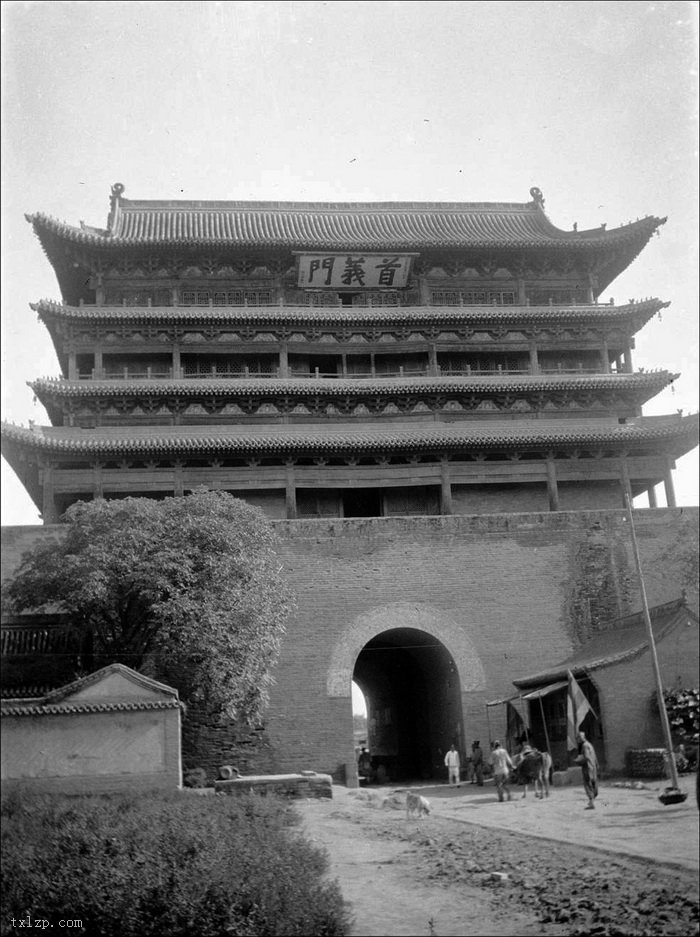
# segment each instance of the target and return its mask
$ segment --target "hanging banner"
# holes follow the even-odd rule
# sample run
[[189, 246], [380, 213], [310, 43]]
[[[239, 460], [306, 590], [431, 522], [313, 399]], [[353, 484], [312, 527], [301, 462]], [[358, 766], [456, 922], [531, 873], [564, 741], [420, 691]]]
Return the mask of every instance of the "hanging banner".
[[411, 259], [416, 254], [368, 253], [345, 253], [307, 254], [298, 254], [298, 286], [306, 288], [341, 289], [393, 289], [402, 288], [407, 285]]

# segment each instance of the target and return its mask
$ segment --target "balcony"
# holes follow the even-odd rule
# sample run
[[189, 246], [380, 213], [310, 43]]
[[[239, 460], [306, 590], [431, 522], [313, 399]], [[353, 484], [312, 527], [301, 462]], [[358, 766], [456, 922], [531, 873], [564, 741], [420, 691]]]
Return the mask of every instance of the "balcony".
[[[460, 368], [439, 368], [435, 374], [427, 367], [409, 367], [399, 366], [395, 368], [355, 370], [344, 372], [340, 370], [331, 371], [320, 368], [290, 368], [286, 377], [290, 379], [302, 379], [315, 380], [326, 379], [359, 380], [429, 378], [468, 378], [514, 376], [544, 376], [601, 375], [600, 367], [571, 367], [541, 368], [537, 373], [528, 368], [511, 368], [498, 366], [475, 368], [467, 366]], [[176, 373], [172, 368], [164, 369], [147, 368], [143, 369], [126, 367], [118, 369], [94, 369], [88, 372], [79, 372], [78, 381], [113, 381], [206, 380], [260, 380], [285, 379], [279, 367], [262, 370], [248, 367], [225, 369], [190, 369]], [[610, 371], [609, 376], [622, 375], [626, 372]]]
[[[276, 288], [209, 290], [132, 290], [108, 291], [98, 306], [149, 308], [183, 307], [188, 308], [266, 308], [285, 307], [356, 308], [415, 307], [511, 307], [585, 309], [593, 307], [614, 307], [614, 302], [607, 303], [591, 301], [581, 292], [561, 290], [529, 290], [523, 300], [514, 289], [438, 288], [430, 285], [426, 294], [414, 289], [399, 291], [370, 291], [362, 292], [312, 291]], [[81, 301], [80, 305], [89, 305]]]

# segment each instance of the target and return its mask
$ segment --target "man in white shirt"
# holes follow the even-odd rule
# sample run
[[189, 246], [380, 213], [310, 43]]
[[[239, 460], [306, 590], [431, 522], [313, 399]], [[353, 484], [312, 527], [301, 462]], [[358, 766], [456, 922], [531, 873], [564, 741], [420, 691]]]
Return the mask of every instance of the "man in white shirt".
[[507, 800], [511, 800], [511, 794], [508, 787], [508, 781], [510, 772], [514, 767], [513, 763], [508, 753], [501, 745], [499, 740], [494, 740], [492, 750], [489, 760], [493, 768], [493, 773], [498, 795], [499, 802], [504, 802], [504, 795], [507, 795]]
[[460, 780], [460, 757], [458, 752], [453, 744], [445, 757], [444, 762], [448, 769], [449, 783], [459, 784]]

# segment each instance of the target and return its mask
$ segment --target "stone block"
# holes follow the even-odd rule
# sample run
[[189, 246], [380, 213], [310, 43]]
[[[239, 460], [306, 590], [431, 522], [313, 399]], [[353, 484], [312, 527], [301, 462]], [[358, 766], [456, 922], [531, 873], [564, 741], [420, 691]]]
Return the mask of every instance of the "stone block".
[[327, 774], [318, 774], [309, 770], [299, 774], [246, 776], [214, 781], [215, 793], [235, 794], [254, 793], [264, 796], [272, 794], [290, 799], [302, 799], [306, 798], [325, 799], [332, 799], [332, 777]]
[[554, 771], [552, 777], [552, 786], [558, 787], [583, 784], [582, 773], [581, 767], [574, 766], [562, 771]]

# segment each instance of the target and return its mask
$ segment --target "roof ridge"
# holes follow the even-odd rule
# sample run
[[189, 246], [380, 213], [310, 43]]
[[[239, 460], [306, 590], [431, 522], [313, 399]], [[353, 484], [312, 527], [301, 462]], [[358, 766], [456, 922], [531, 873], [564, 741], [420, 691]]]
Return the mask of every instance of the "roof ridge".
[[537, 209], [534, 202], [488, 202], [391, 200], [387, 201], [364, 201], [343, 200], [339, 201], [275, 200], [134, 200], [121, 198], [119, 203], [122, 210], [132, 211], [158, 208], [206, 211], [225, 210], [235, 209], [245, 211], [312, 211], [316, 212], [331, 211], [357, 210], [368, 211], [419, 211], [426, 210], [465, 211], [502, 209], [507, 210], [533, 211]]

